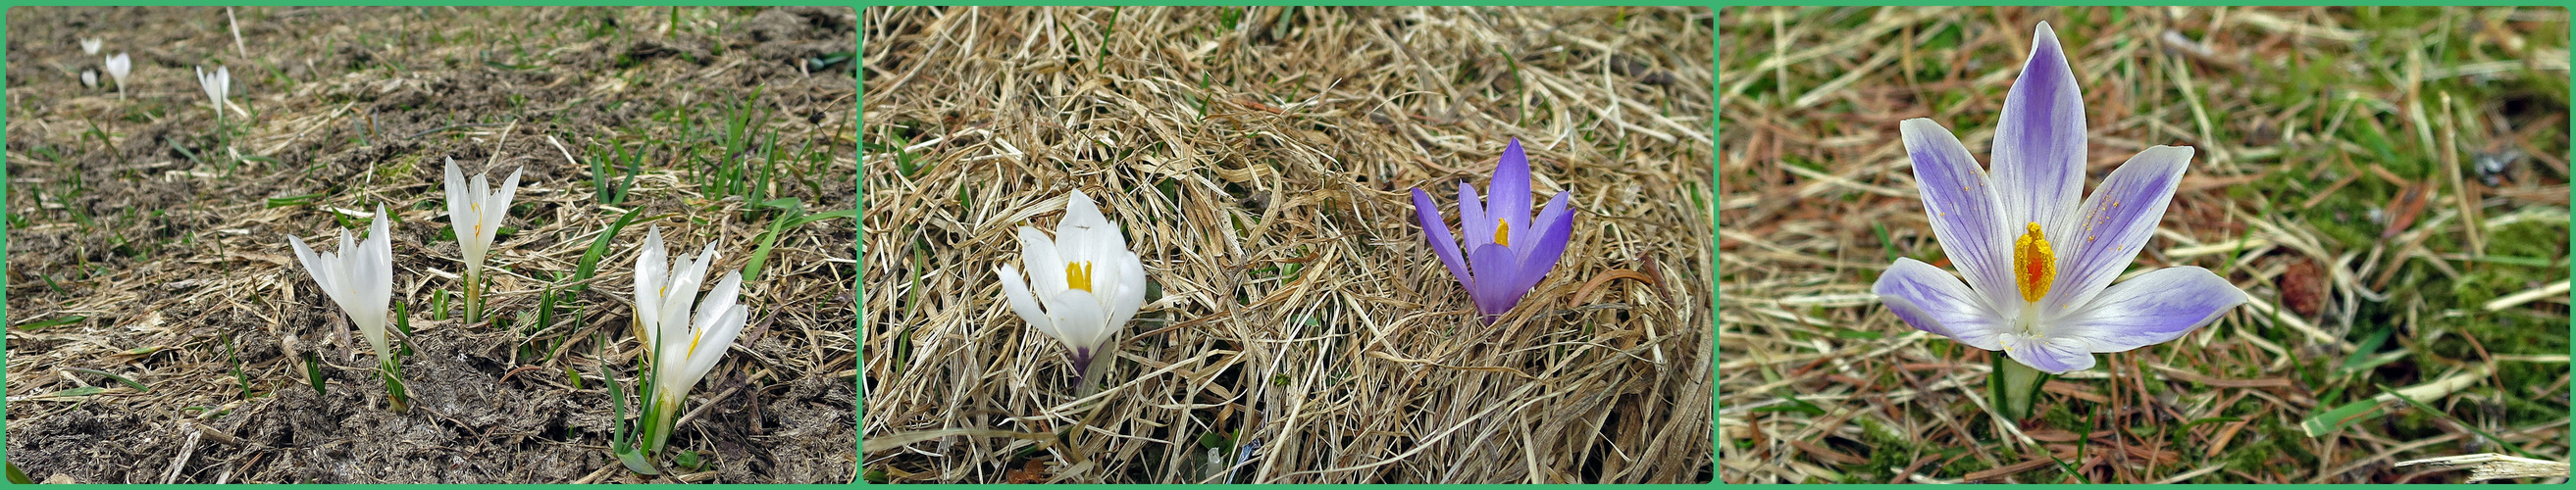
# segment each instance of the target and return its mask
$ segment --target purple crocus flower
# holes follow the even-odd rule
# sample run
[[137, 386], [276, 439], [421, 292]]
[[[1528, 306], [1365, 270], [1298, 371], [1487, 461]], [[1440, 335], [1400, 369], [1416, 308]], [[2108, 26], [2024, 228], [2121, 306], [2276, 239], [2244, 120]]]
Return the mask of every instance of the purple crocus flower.
[[1412, 189], [1418, 219], [1435, 251], [1455, 278], [1463, 285], [1489, 324], [1518, 304], [1526, 292], [1539, 283], [1560, 259], [1570, 237], [1573, 216], [1565, 207], [1570, 191], [1559, 191], [1533, 219], [1529, 165], [1523, 150], [1514, 137], [1501, 156], [1485, 201], [1480, 201], [1473, 186], [1460, 182], [1459, 211], [1464, 243], [1452, 234], [1437, 206], [1421, 188]]
[[2087, 198], [2082, 195], [2088, 138], [2081, 97], [2068, 61], [2048, 24], [2040, 23], [2030, 57], [2004, 102], [1992, 149], [1992, 172], [1988, 174], [1949, 131], [1928, 119], [1903, 120], [1900, 129], [1935, 237], [1967, 281], [1912, 258], [1901, 258], [1883, 274], [1873, 288], [1890, 310], [1915, 328], [1985, 350], [2002, 351], [2013, 360], [2043, 372], [2059, 374], [2092, 368], [2095, 353], [2121, 352], [2176, 339], [2247, 300], [2245, 293], [2218, 275], [2199, 267], [2173, 267], [2151, 271], [2113, 285], [2155, 230], [2195, 150], [2189, 147], [2155, 146], [2140, 152], [2110, 174]]

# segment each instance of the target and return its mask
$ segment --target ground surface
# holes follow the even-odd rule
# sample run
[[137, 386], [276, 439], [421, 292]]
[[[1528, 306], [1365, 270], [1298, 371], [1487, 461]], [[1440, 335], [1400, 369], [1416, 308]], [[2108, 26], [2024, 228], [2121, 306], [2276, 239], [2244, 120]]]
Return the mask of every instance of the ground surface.
[[[1345, 8], [898, 8], [864, 13], [867, 322], [866, 478], [894, 482], [1691, 482], [1711, 479], [1709, 130], [1712, 24], [1707, 9]], [[1101, 395], [1077, 400], [1063, 348], [1007, 309], [993, 268], [1017, 260], [1016, 223], [1052, 228], [1073, 188], [1092, 194], [1141, 256], [1153, 285], [1143, 313], [1125, 329]], [[1409, 200], [1412, 187], [1428, 188], [1451, 210], [1459, 180], [1484, 185], [1508, 136], [1526, 143], [1540, 193], [1571, 190], [1578, 215], [1565, 260], [1513, 315], [1487, 326], [1428, 246]]]
[[[1721, 311], [1721, 473], [1727, 482], [2167, 482], [2347, 483], [2459, 481], [2467, 472], [2395, 468], [2396, 461], [2460, 454], [2501, 453], [2565, 462], [2569, 451], [2567, 13], [2559, 8], [2390, 8], [1730, 9], [1722, 12]], [[2192, 145], [2199, 150], [2180, 192], [2133, 272], [2180, 264], [2208, 267], [2250, 292], [2253, 303], [2178, 341], [2100, 358], [2101, 366], [2050, 383], [2038, 416], [2015, 435], [1980, 406], [1989, 354], [1908, 328], [1867, 292], [1879, 273], [1901, 255], [1947, 267], [1927, 224], [1897, 132], [1899, 120], [1927, 116], [1949, 128], [1984, 162], [1996, 114], [2039, 21], [2049, 21], [2067, 47], [2086, 98], [2094, 181], [2149, 144]]]
[[[721, 241], [717, 271], [743, 268], [790, 198], [806, 212], [855, 209], [853, 11], [845, 8], [717, 9], [242, 8], [186, 8], [19, 8], [9, 10], [7, 458], [35, 479], [96, 483], [323, 482], [488, 483], [646, 480], [628, 473], [608, 452], [613, 413], [601, 372], [632, 388], [637, 364], [626, 289], [645, 226], [657, 224], [679, 249]], [[846, 482], [854, 473], [855, 265], [851, 219], [824, 219], [784, 230], [765, 257], [767, 271], [745, 283], [752, 321], [724, 363], [694, 392], [702, 413], [675, 432], [671, 447], [705, 452], [712, 464], [664, 472], [684, 482]], [[286, 235], [326, 240], [341, 227], [360, 228], [378, 203], [395, 211], [396, 302], [412, 313], [404, 367], [414, 407], [404, 414], [387, 411], [386, 390], [370, 370], [377, 359], [292, 257]], [[455, 319], [458, 261], [437, 182], [447, 156], [471, 173], [526, 168], [523, 186], [491, 261], [490, 323], [467, 325]], [[74, 41], [103, 36], [107, 53], [131, 52], [135, 67], [126, 96], [80, 84], [78, 73], [99, 64]], [[234, 89], [221, 129], [190, 68], [229, 64]], [[617, 231], [585, 292], [568, 291], [591, 243], [632, 208], [640, 221]], [[727, 116], [751, 114], [738, 137], [728, 133]], [[618, 166], [598, 176], [592, 162]]]

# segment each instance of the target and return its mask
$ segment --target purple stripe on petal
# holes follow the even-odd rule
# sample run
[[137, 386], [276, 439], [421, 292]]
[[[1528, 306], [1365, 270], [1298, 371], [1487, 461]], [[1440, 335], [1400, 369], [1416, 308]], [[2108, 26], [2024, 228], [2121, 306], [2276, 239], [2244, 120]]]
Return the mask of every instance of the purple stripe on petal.
[[1425, 192], [1417, 188], [1413, 190], [1413, 198], [1418, 222], [1424, 229], [1427, 240], [1448, 269], [1463, 287], [1472, 290], [1472, 277], [1458, 243], [1441, 216], [1438, 209]]
[[2043, 21], [2034, 35], [2031, 53], [2002, 106], [1992, 150], [1994, 182], [2002, 190], [2008, 225], [2018, 229], [2027, 223], [2039, 223], [2053, 235], [2081, 197], [2086, 158], [2086, 124], [2081, 93], [2067, 59], [2052, 29]]
[[1471, 250], [1476, 247], [1493, 243], [1495, 224], [1478, 197], [1473, 187], [1465, 182], [1459, 182], [1459, 205], [1461, 230], [1466, 248]]
[[1507, 312], [1519, 302], [1526, 289], [1511, 289], [1511, 285], [1521, 283], [1519, 276], [1525, 272], [1524, 267], [1515, 261], [1512, 251], [1502, 245], [1485, 245], [1469, 249], [1469, 263], [1475, 272], [1475, 283], [1470, 289], [1472, 299], [1488, 320]]
[[2094, 190], [2068, 228], [2049, 236], [2058, 258], [2056, 278], [2042, 306], [2044, 312], [2064, 315], [2092, 298], [2129, 266], [2156, 229], [2195, 151], [2189, 147], [2157, 146], [2144, 150], [2115, 170]]
[[1996, 338], [2009, 322], [1988, 308], [1970, 289], [1948, 273], [1930, 265], [1911, 258], [1899, 258], [1874, 284], [1872, 290], [1902, 319], [1917, 329], [1950, 338], [1980, 349], [1997, 350], [2003, 348]]
[[2096, 362], [2092, 353], [2084, 350], [2081, 342], [2065, 339], [2051, 339], [2023, 342], [2006, 349], [2007, 354], [2014, 360], [2035, 369], [2053, 374], [2061, 374], [2088, 369], [2094, 366]]
[[1972, 156], [1950, 132], [1928, 119], [1903, 120], [1899, 129], [1913, 164], [1913, 172], [1937, 241], [1974, 290], [1989, 301], [1988, 305], [2001, 312], [2008, 305], [2015, 309], [2023, 302], [2011, 274], [2011, 248], [2016, 235], [2004, 224], [1998, 196]]
[[1489, 188], [1488, 204], [1485, 208], [1490, 219], [1508, 220], [1515, 229], [1528, 226], [1532, 211], [1531, 188], [1531, 171], [1524, 151], [1516, 138], [1511, 138], [1499, 160]]
[[2071, 315], [2048, 324], [2049, 337], [2079, 341], [2089, 352], [2119, 352], [2173, 340], [2207, 323], [2248, 300], [2245, 293], [2218, 275], [2200, 267], [2172, 267], [2148, 272], [2109, 288], [2098, 299]]

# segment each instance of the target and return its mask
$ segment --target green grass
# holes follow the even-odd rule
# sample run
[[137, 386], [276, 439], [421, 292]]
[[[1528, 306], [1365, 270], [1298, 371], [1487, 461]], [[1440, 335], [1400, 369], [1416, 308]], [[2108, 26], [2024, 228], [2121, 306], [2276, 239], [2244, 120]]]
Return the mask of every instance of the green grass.
[[[1775, 191], [1819, 186], [1777, 167], [1787, 165], [1911, 193], [1914, 185], [1893, 138], [1895, 120], [1928, 116], [1958, 134], [1982, 162], [1997, 112], [2036, 22], [2048, 20], [2069, 48], [2088, 101], [2094, 181], [2141, 145], [2178, 144], [2198, 147], [2188, 178], [2222, 182], [2177, 195], [2162, 228], [2206, 245], [2252, 238], [2313, 240], [2318, 257], [2287, 246], [2178, 258], [2159, 253], [2187, 245], [2160, 235], [2133, 271], [2172, 264], [2210, 267], [2267, 304], [2281, 305], [2290, 264], [2305, 261], [2328, 272], [2323, 313], [2266, 316], [2245, 308], [2177, 342], [2099, 358], [2110, 378], [2071, 379], [2073, 385], [2132, 407], [2152, 396], [2157, 417], [2109, 412], [2089, 422], [2091, 402], [2050, 394], [2032, 428], [2117, 430], [2122, 443], [2159, 445], [2175, 453], [2157, 462], [2124, 456], [2076, 475], [2054, 464], [2007, 477], [2024, 483], [2151, 482], [2214, 466], [2192, 482], [2312, 483], [2399, 478], [2384, 465], [2400, 460], [2480, 451], [2566, 457], [2567, 362], [2516, 360], [2568, 354], [2566, 299], [2550, 299], [2489, 311], [2487, 302], [2569, 278], [2566, 195], [2567, 24], [2562, 9], [2367, 7], [2347, 9], [2230, 9], [2223, 27], [2214, 9], [2159, 10], [2111, 7], [2060, 9], [1729, 9], [1722, 18], [1721, 74], [1723, 147], [1721, 223], [1761, 241], [1836, 261], [1881, 265], [1894, 256], [1940, 258], [1916, 200], [1832, 187], [1808, 197]], [[1920, 445], [1963, 444], [1979, 462], [2010, 464], [2025, 445], [2001, 442], [1984, 414], [1949, 391], [1883, 407], [1840, 383], [1810, 379], [1817, 372], [1758, 362], [1720, 377], [1760, 383], [1786, 381], [1834, 418], [1855, 410], [1885, 410], [1900, 429], [1958, 438], [1936, 410], [1978, 437], [1952, 444], [1824, 436], [1868, 463], [1847, 464], [1783, 446], [1728, 444], [1722, 459], [1785, 457], [1876, 483], [1909, 466]], [[1727, 363], [1814, 352], [1820, 344], [1869, 350], [1915, 333], [1872, 302], [1796, 311], [1834, 325], [1806, 325], [1745, 312], [1720, 345]], [[1733, 241], [1721, 246], [1728, 304], [1762, 311], [1764, 299], [1865, 291], [1878, 271], [1776, 259], [1766, 251]], [[1896, 352], [1900, 359], [1857, 361], [1844, 376], [1912, 388], [1950, 375], [1945, 371], [1883, 372], [1897, 362], [1980, 364], [1975, 350], [1932, 336]], [[2442, 397], [2391, 404], [2366, 401], [2476, 366], [2493, 366], [2493, 375]], [[1721, 415], [1783, 439], [1805, 433], [1785, 420], [1829, 417], [1795, 410]], [[2131, 364], [2169, 366], [2218, 380], [2286, 380], [2292, 387], [2251, 390], [2191, 382]], [[2469, 161], [2508, 149], [2525, 154], [2491, 187]], [[1797, 473], [1724, 465], [1728, 481], [1806, 481]], [[2207, 60], [2183, 55], [2160, 37], [2169, 29], [2220, 54]], [[1896, 55], [1850, 85], [1819, 91], [1889, 49]], [[1980, 470], [1954, 464], [1919, 467], [1915, 473], [1948, 482]], [[2297, 316], [2337, 339], [2327, 344], [2279, 324]], [[1721, 406], [1769, 403], [1763, 395], [1737, 395], [1726, 382]], [[2389, 453], [2395, 444], [2438, 437], [2463, 440]], [[2332, 437], [2309, 437], [2301, 425], [2331, 420]], [[1771, 199], [1813, 204], [1815, 210], [1770, 211]], [[2432, 189], [2420, 210], [2405, 207], [2402, 195]], [[2060, 447], [2100, 453], [2103, 440]], [[2481, 195], [2470, 207], [2458, 200], [2464, 187]]]

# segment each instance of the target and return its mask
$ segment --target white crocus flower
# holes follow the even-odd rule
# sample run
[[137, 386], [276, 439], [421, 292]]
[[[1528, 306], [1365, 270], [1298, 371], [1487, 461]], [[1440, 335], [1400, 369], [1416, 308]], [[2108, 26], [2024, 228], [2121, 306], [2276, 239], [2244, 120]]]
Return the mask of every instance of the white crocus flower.
[[86, 55], [96, 55], [103, 45], [103, 41], [98, 38], [87, 38], [79, 40], [79, 44]]
[[119, 53], [114, 55], [108, 56], [104, 59], [103, 65], [110, 78], [115, 81], [120, 98], [124, 98], [125, 88], [125, 81], [131, 70], [131, 59], [126, 53]]
[[94, 88], [97, 84], [98, 79], [96, 70], [88, 70], [86, 69], [81, 72], [81, 80], [85, 87]]
[[747, 308], [738, 303], [742, 277], [739, 271], [728, 273], [693, 311], [698, 286], [717, 255], [715, 242], [694, 256], [683, 254], [669, 261], [657, 226], [651, 230], [639, 254], [635, 276], [635, 316], [652, 356], [653, 385], [646, 409], [645, 432], [647, 450], [658, 451], [664, 448], [689, 391], [714, 369], [747, 322]]
[[451, 225], [459, 242], [466, 267], [466, 293], [468, 300], [468, 321], [479, 321], [480, 289], [485, 259], [514, 197], [523, 168], [517, 169], [506, 179], [499, 192], [493, 192], [487, 177], [489, 173], [475, 175], [469, 182], [451, 157], [446, 159], [445, 174], [445, 191]]
[[390, 361], [392, 354], [386, 332], [393, 281], [393, 267], [390, 249], [389, 214], [379, 205], [365, 241], [356, 241], [346, 228], [339, 232], [339, 251], [318, 253], [294, 235], [288, 237], [299, 261], [322, 290], [347, 313], [380, 358]]
[[1119, 225], [1106, 219], [1089, 196], [1075, 189], [1052, 240], [1033, 227], [1022, 226], [1017, 231], [1028, 276], [1007, 263], [997, 268], [1009, 306], [1029, 324], [1068, 346], [1074, 366], [1081, 372], [1077, 386], [1084, 392], [1090, 388], [1094, 357], [1141, 308], [1147, 284], [1139, 256], [1127, 248]]
[[215, 109], [218, 120], [222, 117], [224, 102], [229, 93], [229, 76], [227, 67], [221, 66], [212, 74], [206, 73], [201, 66], [196, 68], [198, 78]]

